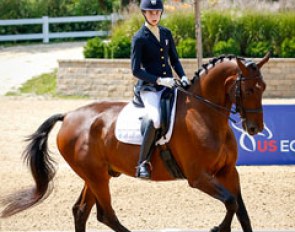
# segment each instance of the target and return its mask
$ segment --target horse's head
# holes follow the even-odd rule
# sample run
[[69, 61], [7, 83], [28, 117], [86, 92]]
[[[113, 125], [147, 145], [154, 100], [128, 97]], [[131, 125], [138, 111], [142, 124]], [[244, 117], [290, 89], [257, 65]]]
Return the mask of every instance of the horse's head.
[[244, 62], [241, 59], [237, 58], [237, 64], [239, 69], [239, 73], [236, 80], [235, 95], [235, 99], [236, 109], [240, 114], [242, 121], [242, 125], [244, 130], [248, 132], [250, 135], [254, 135], [263, 130], [263, 120], [262, 99], [262, 95], [266, 88], [266, 85], [261, 74], [260, 70], [263, 65], [269, 60], [269, 52], [260, 62], [256, 63], [252, 61], [248, 61]]

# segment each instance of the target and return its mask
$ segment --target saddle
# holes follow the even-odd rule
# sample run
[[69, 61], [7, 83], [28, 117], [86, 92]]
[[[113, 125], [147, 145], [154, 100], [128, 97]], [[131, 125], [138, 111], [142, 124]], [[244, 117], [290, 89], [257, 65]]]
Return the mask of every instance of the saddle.
[[[172, 177], [181, 179], [185, 178], [182, 172], [174, 158], [172, 154], [165, 144], [169, 142], [172, 135], [175, 119], [176, 109], [177, 89], [174, 93], [170, 90], [163, 92], [160, 103], [161, 107], [161, 125], [160, 129], [156, 133], [156, 145], [165, 145], [162, 146], [160, 155], [167, 169]], [[117, 139], [121, 142], [129, 144], [141, 145], [143, 141], [142, 128], [144, 127], [143, 123], [144, 124], [148, 118], [148, 113], [145, 109], [143, 103], [138, 95], [136, 98], [136, 104], [134, 104], [134, 100], [126, 105], [119, 114], [116, 125], [115, 130], [115, 135]]]
[[[143, 137], [141, 131], [142, 124], [144, 121], [143, 119], [149, 118], [148, 115], [143, 105], [136, 104], [136, 106], [133, 101], [127, 104], [122, 110], [119, 114], [116, 124], [115, 131], [115, 135], [117, 139], [121, 142], [129, 144], [141, 145]], [[165, 144], [169, 142], [172, 134], [175, 119], [176, 105], [177, 92], [175, 89], [174, 95], [171, 91], [164, 91], [161, 98], [161, 126], [159, 130], [159, 137], [156, 142], [156, 145], [161, 145]]]

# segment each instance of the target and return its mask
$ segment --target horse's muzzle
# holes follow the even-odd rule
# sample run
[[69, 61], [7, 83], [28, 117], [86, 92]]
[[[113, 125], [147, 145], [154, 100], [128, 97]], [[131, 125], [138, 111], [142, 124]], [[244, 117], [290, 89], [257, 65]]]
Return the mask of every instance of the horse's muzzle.
[[252, 136], [257, 134], [263, 130], [263, 123], [260, 127], [257, 123], [251, 121], [247, 122], [248, 121], [244, 121], [242, 122], [243, 128], [248, 134]]

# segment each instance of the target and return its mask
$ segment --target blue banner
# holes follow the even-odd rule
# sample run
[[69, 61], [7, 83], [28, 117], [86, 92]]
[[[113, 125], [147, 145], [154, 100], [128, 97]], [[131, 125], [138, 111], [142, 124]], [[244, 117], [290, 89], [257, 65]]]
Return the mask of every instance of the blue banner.
[[295, 105], [263, 105], [264, 113], [264, 130], [260, 133], [254, 136], [250, 136], [242, 129], [242, 125], [230, 122], [232, 128], [235, 134], [239, 148], [239, 156], [237, 164], [240, 165], [295, 165]]

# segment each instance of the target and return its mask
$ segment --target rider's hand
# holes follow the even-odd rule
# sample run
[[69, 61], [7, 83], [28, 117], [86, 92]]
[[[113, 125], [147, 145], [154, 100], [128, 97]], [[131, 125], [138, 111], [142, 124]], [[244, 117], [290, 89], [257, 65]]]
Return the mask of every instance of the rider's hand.
[[191, 85], [191, 83], [189, 79], [185, 76], [182, 76], [181, 80], [181, 84], [185, 87], [188, 87], [186, 86]]
[[157, 84], [160, 85], [170, 88], [173, 88], [175, 85], [175, 81], [172, 77], [162, 78], [164, 77], [159, 77], [157, 80]]

